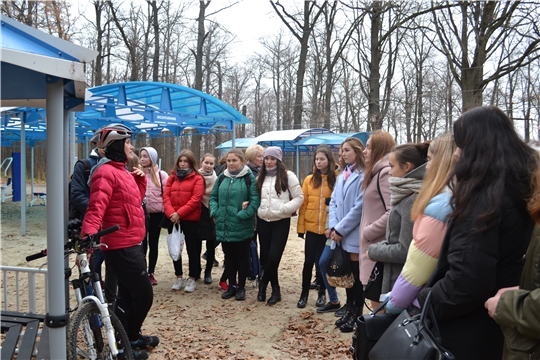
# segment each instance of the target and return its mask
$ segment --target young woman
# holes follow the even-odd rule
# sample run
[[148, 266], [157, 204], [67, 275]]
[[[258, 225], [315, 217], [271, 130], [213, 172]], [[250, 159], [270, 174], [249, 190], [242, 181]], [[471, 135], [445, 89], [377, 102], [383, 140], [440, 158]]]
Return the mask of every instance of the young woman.
[[391, 298], [386, 306], [386, 311], [396, 315], [411, 305], [424, 285], [426, 284], [436, 265], [442, 242], [447, 226], [447, 215], [451, 212], [450, 201], [451, 193], [447, 187], [449, 177], [453, 171], [455, 162], [455, 143], [450, 133], [439, 137], [430, 143], [428, 151], [428, 160], [423, 185], [411, 209], [411, 218], [414, 222], [412, 233], [413, 239], [408, 251], [405, 264], [392, 289], [386, 296]]
[[[352, 332], [357, 314], [362, 314], [363, 302], [363, 293], [359, 278], [359, 246], [358, 242], [363, 205], [363, 192], [361, 188], [364, 178], [364, 168], [363, 143], [358, 139], [350, 136], [341, 145], [341, 168], [344, 169], [338, 176], [330, 201], [329, 220], [330, 235], [331, 239], [344, 249], [349, 255], [351, 262], [351, 266], [355, 281], [352, 288], [346, 289], [347, 301], [347, 309], [343, 317], [337, 320], [335, 324], [339, 327], [342, 332]], [[322, 276], [326, 280], [326, 273]]]
[[[251, 171], [245, 164], [245, 157], [241, 150], [231, 149], [226, 156], [227, 167], [222, 174], [224, 180], [215, 182], [210, 199], [210, 215], [215, 219], [217, 240], [222, 243], [225, 256], [225, 269], [228, 275], [229, 287], [222, 295], [223, 300], [235, 296], [235, 300], [242, 301], [246, 299], [245, 285], [249, 267], [249, 247], [254, 231], [254, 217], [261, 200], [257, 191], [255, 179]], [[234, 286], [238, 274], [238, 287]]]
[[[327, 214], [326, 208], [325, 199], [330, 197], [336, 180], [334, 156], [330, 148], [324, 145], [318, 147], [315, 151], [313, 162], [313, 174], [306, 177], [303, 184], [302, 189], [304, 196], [304, 201], [300, 209], [297, 228], [298, 237], [304, 238], [305, 233], [305, 256], [302, 274], [302, 291], [296, 307], [304, 308], [307, 304], [311, 278], [314, 264], [319, 268], [319, 260], [326, 243], [327, 238], [325, 234]], [[315, 305], [320, 308], [326, 304], [326, 298], [325, 296], [326, 288], [323, 282], [319, 289], [319, 295]]]
[[[133, 148], [130, 139], [133, 133], [129, 128], [121, 124], [110, 124], [98, 130], [92, 140], [100, 148], [105, 149], [105, 158], [92, 169], [89, 204], [85, 214], [81, 231], [81, 236], [98, 232], [101, 228], [107, 228], [118, 224], [121, 229], [101, 238], [102, 249], [107, 268], [113, 271], [118, 280], [118, 298], [115, 312], [123, 325], [134, 349], [152, 348], [158, 345], [159, 339], [154, 336], [141, 336], [141, 327], [153, 302], [153, 292], [147, 272], [140, 244], [144, 236], [144, 213], [141, 205], [146, 191], [146, 178], [142, 170], [135, 168], [127, 170], [126, 163], [133, 157]], [[135, 352], [136, 358], [148, 358], [148, 354]]]
[[272, 294], [267, 302], [268, 305], [274, 305], [281, 300], [281, 295], [278, 277], [278, 270], [281, 259], [288, 237], [290, 225], [290, 219], [293, 213], [299, 209], [303, 202], [304, 196], [298, 180], [295, 174], [287, 169], [282, 162], [282, 152], [281, 147], [267, 147], [264, 153], [264, 161], [257, 180], [257, 187], [262, 201], [257, 211], [257, 231], [259, 235], [260, 247], [260, 258], [263, 269], [263, 275], [259, 285], [258, 301], [265, 301], [267, 285], [271, 282]]
[[[185, 242], [188, 254], [189, 262], [189, 277], [185, 286], [185, 292], [193, 292], [196, 287], [196, 280], [200, 279], [201, 269], [201, 262], [200, 260], [202, 243], [199, 238], [198, 225], [201, 215], [201, 204], [205, 189], [204, 179], [197, 169], [194, 154], [188, 150], [182, 150], [177, 159], [175, 166], [172, 170], [166, 185], [164, 195], [164, 207], [165, 215], [170, 219], [171, 223], [167, 231], [171, 234], [173, 225], [180, 225], [181, 230], [185, 237]], [[173, 263], [177, 279], [171, 288], [174, 290], [180, 290], [184, 285], [182, 266], [181, 258]]]
[[390, 166], [389, 179], [391, 194], [390, 204], [392, 208], [389, 214], [385, 240], [369, 246], [367, 256], [370, 260], [384, 262], [381, 291], [378, 295], [384, 294], [390, 291], [402, 270], [413, 235], [413, 222], [411, 218], [411, 209], [422, 185], [428, 153], [429, 142], [415, 144], [406, 144], [398, 146], [390, 153], [388, 161]]
[[[364, 192], [364, 208], [369, 210], [362, 213], [362, 217], [360, 227], [360, 280], [363, 286], [366, 286], [368, 282], [375, 263], [367, 257], [368, 245], [380, 242], [385, 238], [389, 212], [391, 205], [390, 197], [391, 197], [389, 178], [390, 166], [388, 160], [389, 154], [395, 146], [395, 142], [391, 135], [387, 132], [381, 131], [375, 131], [370, 136], [367, 142], [364, 152], [366, 166], [364, 181], [361, 188]], [[378, 305], [379, 298], [375, 299], [369, 299], [373, 308]]]
[[512, 122], [500, 109], [490, 106], [481, 106], [468, 111], [461, 115], [454, 124], [454, 137], [457, 148], [455, 154], [458, 158], [454, 171], [455, 185], [451, 185], [452, 191], [452, 211], [449, 215], [449, 225], [445, 235], [436, 269], [425, 287], [418, 295], [419, 304], [423, 306], [429, 290], [441, 334], [442, 345], [458, 359], [501, 359], [504, 339], [500, 326], [484, 310], [484, 302], [499, 289], [518, 285], [523, 265], [523, 256], [527, 249], [534, 223], [527, 210], [527, 202], [533, 193], [532, 179], [538, 165], [538, 154], [521, 140], [514, 128]]
[[199, 171], [204, 178], [205, 182], [205, 192], [202, 200], [201, 215], [199, 223], [199, 241], [206, 240], [206, 263], [204, 279], [204, 284], [211, 284], [212, 282], [211, 272], [215, 256], [215, 245], [216, 241], [215, 228], [215, 224], [213, 220], [210, 216], [209, 203], [212, 190], [217, 177], [214, 170], [215, 158], [212, 154], [207, 153], [202, 156], [201, 163], [201, 167]]
[[163, 201], [164, 189], [168, 179], [168, 174], [164, 171], [159, 170], [158, 163], [158, 152], [152, 147], [143, 147], [140, 151], [140, 165], [142, 166], [147, 178], [146, 201], [146, 209], [149, 215], [149, 220], [145, 238], [143, 242], [143, 252], [146, 256], [147, 246], [149, 250], [148, 260], [148, 274], [152, 285], [157, 285], [157, 280], [154, 275], [155, 268], [158, 257], [158, 251], [159, 239], [161, 231], [160, 223], [163, 217], [164, 210]]

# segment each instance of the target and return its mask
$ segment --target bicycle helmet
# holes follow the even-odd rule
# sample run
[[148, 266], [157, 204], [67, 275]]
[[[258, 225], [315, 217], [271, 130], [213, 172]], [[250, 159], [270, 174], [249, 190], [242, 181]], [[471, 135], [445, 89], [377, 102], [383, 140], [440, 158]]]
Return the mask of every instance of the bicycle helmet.
[[93, 143], [95, 143], [98, 148], [106, 148], [112, 141], [130, 138], [133, 134], [132, 130], [128, 127], [122, 124], [117, 123], [104, 126], [97, 131], [90, 141]]

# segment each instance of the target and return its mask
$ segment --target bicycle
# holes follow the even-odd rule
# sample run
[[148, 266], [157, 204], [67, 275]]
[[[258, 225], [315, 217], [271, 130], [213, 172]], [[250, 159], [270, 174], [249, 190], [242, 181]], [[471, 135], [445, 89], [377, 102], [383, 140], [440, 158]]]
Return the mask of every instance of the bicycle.
[[[71, 313], [67, 329], [67, 359], [89, 359], [93, 360], [110, 359], [133, 359], [133, 354], [127, 334], [117, 316], [109, 309], [108, 305], [104, 299], [101, 284], [98, 275], [90, 270], [87, 254], [92, 254], [93, 250], [104, 245], [97, 242], [99, 238], [120, 229], [117, 225], [94, 234], [79, 238], [80, 228], [82, 224], [80, 220], [71, 220], [68, 225], [68, 236], [69, 240], [64, 246], [64, 252], [65, 256], [75, 253], [77, 258], [76, 265], [79, 269], [79, 278], [70, 281], [74, 289], [78, 307], [68, 311]], [[47, 249], [26, 257], [27, 262], [47, 256]], [[66, 279], [71, 276], [71, 269], [67, 269]]]

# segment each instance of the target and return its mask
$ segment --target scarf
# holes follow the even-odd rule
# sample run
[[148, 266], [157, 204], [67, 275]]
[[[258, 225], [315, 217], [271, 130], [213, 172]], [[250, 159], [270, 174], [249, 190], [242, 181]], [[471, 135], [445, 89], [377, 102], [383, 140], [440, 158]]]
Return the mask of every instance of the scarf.
[[345, 169], [343, 173], [344, 181], [345, 181], [351, 176], [353, 171], [354, 171], [355, 166], [355, 162], [354, 164], [347, 164]]
[[267, 168], [266, 171], [266, 175], [269, 176], [277, 176], [277, 166], [276, 166], [272, 168]]
[[208, 177], [213, 175], [213, 171], [209, 172], [204, 172], [202, 169], [202, 167], [199, 171], [204, 177]]
[[233, 179], [239, 175], [240, 173], [244, 168], [244, 166], [242, 166], [242, 167], [238, 169], [240, 170], [234, 171], [235, 172], [229, 170], [229, 174]]
[[189, 175], [192, 171], [192, 169], [190, 168], [186, 169], [177, 169], [176, 173], [177, 179], [181, 181]]
[[390, 177], [389, 179], [391, 194], [391, 205], [395, 206], [405, 198], [415, 193], [418, 194], [423, 183], [423, 180], [420, 179], [410, 178]]

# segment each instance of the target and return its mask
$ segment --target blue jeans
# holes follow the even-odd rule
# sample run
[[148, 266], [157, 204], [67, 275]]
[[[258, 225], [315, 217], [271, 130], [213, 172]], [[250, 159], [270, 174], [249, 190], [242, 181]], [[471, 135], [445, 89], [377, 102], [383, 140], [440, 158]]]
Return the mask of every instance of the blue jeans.
[[321, 273], [321, 276], [325, 284], [328, 294], [330, 302], [335, 303], [339, 302], [338, 294], [337, 293], [336, 288], [329, 285], [326, 276], [326, 270], [325, 263], [329, 256], [331, 252], [330, 246], [326, 245], [325, 245], [322, 253], [319, 260], [319, 265]]

